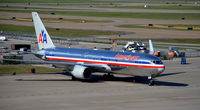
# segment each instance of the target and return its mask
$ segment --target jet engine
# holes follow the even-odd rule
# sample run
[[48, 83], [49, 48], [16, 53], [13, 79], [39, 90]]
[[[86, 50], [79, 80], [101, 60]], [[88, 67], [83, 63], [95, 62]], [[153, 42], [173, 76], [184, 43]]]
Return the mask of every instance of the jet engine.
[[87, 67], [79, 65], [75, 65], [72, 72], [71, 73], [75, 78], [84, 79], [85, 79], [89, 78], [91, 74], [91, 70]]

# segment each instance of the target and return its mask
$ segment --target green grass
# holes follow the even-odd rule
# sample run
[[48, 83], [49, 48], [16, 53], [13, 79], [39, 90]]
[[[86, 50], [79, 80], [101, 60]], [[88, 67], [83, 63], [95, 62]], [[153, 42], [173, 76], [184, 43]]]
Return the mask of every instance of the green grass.
[[[117, 32], [105, 31], [100, 31], [90, 30], [86, 30], [70, 29], [64, 29], [56, 30], [56, 28], [47, 28], [47, 32], [48, 31], [50, 35], [55, 36], [60, 36], [75, 37], [93, 37], [95, 35], [110, 35], [121, 34], [121, 32]], [[36, 32], [35, 31], [34, 27], [28, 26], [22, 26], [10, 25], [0, 24], [0, 30], [10, 32], [17, 32], [32, 33], [32, 34]]]
[[[1, 0], [0, 3], [29, 3], [27, 2], [34, 3], [143, 3], [148, 0]], [[154, 3], [169, 2], [176, 2], [174, 3], [178, 2], [193, 1], [200, 1], [198, 0], [155, 0], [151, 1], [151, 3], [153, 2]]]
[[36, 73], [52, 72], [62, 72], [62, 69], [58, 68], [53, 68], [43, 67], [37, 66], [33, 66], [29, 64], [19, 64], [17, 65], [0, 65], [0, 74], [11, 74], [15, 72], [18, 73], [32, 73], [29, 71], [33, 68], [37, 69], [36, 70]]
[[177, 26], [190, 27], [195, 27], [200, 28], [200, 25], [188, 25], [178, 24], [174, 25], [170, 24], [171, 25], [163, 25], [166, 26], [175, 26], [173, 27]]
[[[163, 28], [148, 26], [134, 25], [120, 25], [117, 27], [128, 28], [141, 28], [154, 29], [161, 29], [174, 30], [178, 30], [191, 31], [200, 31], [200, 30], [194, 30], [182, 29], [168, 28]], [[179, 24], [181, 25], [161, 25], [163, 26], [167, 26], [174, 27], [179, 26], [189, 28], [190, 28], [194, 27], [192, 28], [196, 27], [200, 28], [200, 25], [183, 25]]]
[[200, 44], [200, 39], [153, 39], [154, 42], [159, 42], [172, 43], [182, 43], [195, 44]]
[[[200, 44], [200, 39], [188, 39], [190, 38], [186, 39], [172, 39], [165, 38], [161, 39], [152, 39], [151, 38], [152, 42], [156, 42], [171, 43], [181, 43], [196, 44]], [[114, 40], [120, 40], [133, 41], [131, 40], [136, 41], [148, 42], [149, 39], [144, 39], [130, 38], [111, 38]], [[104, 39], [108, 39], [110, 38], [106, 38]]]
[[1, 0], [1, 3], [29, 3], [27, 2], [34, 3], [87, 3], [95, 1], [93, 0]]
[[[82, 23], [82, 21], [85, 21], [85, 23], [108, 23], [113, 21], [109, 20], [92, 20], [78, 19], [67, 19], [53, 18], [40, 18], [44, 21], [42, 22], [62, 22], [60, 23], [65, 22], [69, 22], [78, 23]], [[0, 18], [0, 20], [13, 20], [18, 21], [29, 22], [33, 22], [31, 20], [33, 19], [29, 18], [21, 18], [17, 19], [7, 18]], [[25, 20], [19, 20], [21, 19], [27, 19]]]
[[[187, 20], [199, 20], [200, 18], [200, 13], [148, 13], [142, 12], [144, 13], [132, 12], [101, 12], [85, 11], [55, 11], [53, 12], [57, 15], [64, 15], [81, 16], [86, 16], [103, 17], [107, 17], [124, 18], [138, 18], [153, 19], [157, 19], [174, 20], [180, 20], [184, 17]], [[36, 11], [41, 14], [48, 14], [52, 13], [52, 11], [48, 11], [34, 10], [0, 10], [0, 11], [7, 12], [13, 12], [26, 13], [30, 13], [34, 11]]]
[[82, 23], [80, 22], [85, 21], [87, 23], [104, 23], [113, 22], [110, 20], [91, 20], [77, 19], [66, 19], [52, 18], [42, 18], [42, 20], [44, 20], [48, 22], [69, 22]]
[[[158, 29], [159, 28], [149, 27], [149, 26], [148, 27], [147, 26], [140, 26], [140, 25], [119, 25], [118, 27], [122, 27], [122, 28], [150, 28], [150, 29]], [[160, 28], [159, 29], [160, 29]]]
[[1, 31], [14, 32], [19, 32], [30, 33], [34, 33], [35, 31], [34, 27], [28, 26], [20, 26], [12, 25], [0, 24], [0, 29]]
[[[129, 0], [115, 0], [117, 1], [113, 0], [1, 0], [0, 3], [29, 3], [27, 2], [34, 3], [112, 3], [127, 2], [133, 2]], [[141, 0], [137, 0], [135, 1], [139, 1]]]
[[42, 18], [42, 20], [46, 20], [52, 22], [50, 21], [55, 21], [68, 22], [69, 20], [69, 22], [82, 23], [80, 22], [85, 21], [87, 23], [104, 23], [113, 22], [110, 20], [92, 20], [78, 19], [64, 19], [60, 20], [56, 18]]
[[26, 9], [24, 10], [30, 9], [28, 10], [33, 9], [38, 9], [43, 10], [41, 9], [48, 10], [80, 10], [78, 9], [70, 9], [56, 8], [52, 7], [52, 8], [38, 7], [34, 7], [30, 6], [32, 7], [26, 6], [28, 7], [20, 6], [11, 6], [7, 5], [9, 6], [0, 6], [0, 8], [5, 9], [5, 8], [14, 9]]
[[[113, 5], [105, 4], [92, 4], [94, 5], [98, 5], [102, 8], [119, 8], [134, 9], [148, 9], [146, 10], [151, 9], [162, 9], [167, 10], [165, 9], [170, 10], [200, 10], [200, 6], [177, 6], [179, 5], [175, 6], [169, 6], [171, 5], [167, 6], [151, 6], [147, 8], [144, 8], [144, 6], [116, 6], [116, 5], [112, 7], [109, 7]], [[69, 9], [57, 8], [51, 7], [53, 8], [38, 7], [30, 7], [26, 6], [28, 7], [20, 6], [11, 6], [7, 5], [9, 6], [0, 6], [0, 8], [9, 8], [13, 9], [11, 8], [24, 9], [42, 9], [57, 10], [80, 10], [78, 9]], [[65, 4], [68, 5], [77, 5], [75, 4]], [[86, 5], [91, 5], [89, 4], [83, 4]]]
[[170, 10], [200, 10], [200, 6], [149, 6], [148, 8], [144, 8], [144, 6], [117, 6], [113, 7], [109, 7], [112, 8], [121, 8], [136, 9], [148, 9], [146, 10], [151, 9], [164, 9], [167, 10], [165, 9]]

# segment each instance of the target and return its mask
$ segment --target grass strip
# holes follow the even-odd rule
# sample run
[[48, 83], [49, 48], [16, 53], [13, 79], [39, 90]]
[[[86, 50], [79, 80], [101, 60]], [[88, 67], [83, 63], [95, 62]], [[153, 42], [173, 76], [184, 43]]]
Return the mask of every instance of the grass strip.
[[[180, 43], [195, 44], [200, 44], [200, 39], [188, 39], [190, 38], [186, 39], [175, 39], [171, 38], [173, 39], [169, 39], [165, 38], [167, 39], [152, 39], [151, 38], [152, 42], [156, 42], [171, 43]], [[144, 39], [130, 38], [111, 38], [114, 40], [122, 40], [131, 41], [135, 41], [148, 42], [149, 39]], [[110, 38], [106, 38], [104, 39], [108, 39]]]
[[133, 9], [148, 9], [146, 10], [151, 9], [155, 9], [170, 10], [200, 10], [200, 7], [198, 6], [177, 6], [179, 5], [175, 6], [169, 6], [171, 5], [167, 6], [151, 6], [151, 5], [147, 8], [146, 8], [143, 6], [121, 6], [107, 7], [105, 8], [118, 8]]
[[[120, 32], [104, 31], [89, 30], [85, 30], [71, 29], [66, 29], [50, 28], [46, 28], [50, 35], [55, 36], [60, 36], [75, 37], [94, 37], [96, 35], [118, 35], [123, 33]], [[18, 32], [29, 33], [34, 34], [35, 32], [35, 31], [34, 27], [30, 26], [20, 26], [12, 25], [0, 24], [0, 29], [1, 31], [14, 32]]]
[[192, 28], [193, 31], [200, 31], [200, 25], [180, 25], [182, 24], [178, 25], [159, 25], [153, 24], [153, 26], [143, 25], [120, 25], [117, 27], [128, 28], [140, 28], [155, 29], [160, 29], [175, 30], [179, 30], [190, 31], [192, 31], [187, 28]]
[[15, 10], [9, 9], [11, 10], [4, 9], [2, 10], [0, 10], [0, 11], [7, 12], [11, 12], [26, 13], [30, 13], [34, 11], [35, 11], [41, 14], [49, 14], [53, 13], [57, 15], [64, 15], [81, 16], [85, 16], [102, 17], [107, 17], [124, 18], [137, 18], [152, 19], [156, 19], [173, 20], [181, 20], [183, 17], [186, 20], [199, 20], [200, 18], [200, 13], [157, 13], [141, 12], [143, 13], [135, 12], [103, 12], [85, 11], [43, 11], [35, 9], [36, 10]]
[[1, 0], [0, 3], [93, 3], [98, 2], [101, 3], [106, 1], [92, 0]]
[[31, 73], [31, 69], [34, 68], [36, 69], [36, 73], [52, 72], [62, 72], [62, 69], [58, 68], [52, 68], [37, 66], [33, 66], [29, 64], [18, 64], [16, 65], [0, 65], [0, 74], [11, 74], [15, 72], [18, 73]]
[[[1, 0], [0, 3], [79, 3], [77, 4], [84, 3], [111, 3], [109, 4], [114, 3], [143, 3], [148, 1], [145, 0]], [[184, 3], [186, 1], [190, 1], [188, 0], [154, 0], [149, 2], [154, 3], [160, 3], [164, 2], [165, 4], [165, 2], [174, 3], [182, 2]], [[200, 0], [191, 0], [191, 2], [198, 1]]]
[[68, 10], [80, 10], [78, 9], [72, 9], [60, 8], [56, 8], [52, 7], [52, 8], [38, 7], [34, 7], [30, 6], [32, 7], [28, 6], [12, 6], [6, 5], [8, 6], [0, 6], [0, 8], [5, 9], [5, 8], [14, 9], [26, 9], [24, 10], [30, 9], [34, 9], [47, 10], [61, 10], [59, 11]]
[[[42, 21], [45, 22], [55, 22], [53, 23], [57, 22], [58, 24], [58, 22], [62, 23], [66, 22], [81, 23], [108, 23], [113, 21], [109, 20], [92, 20], [78, 19], [70, 19], [56, 18], [42, 18]], [[16, 19], [10, 18], [0, 18], [0, 20], [12, 20], [19, 21], [32, 22], [32, 18], [14, 18]]]

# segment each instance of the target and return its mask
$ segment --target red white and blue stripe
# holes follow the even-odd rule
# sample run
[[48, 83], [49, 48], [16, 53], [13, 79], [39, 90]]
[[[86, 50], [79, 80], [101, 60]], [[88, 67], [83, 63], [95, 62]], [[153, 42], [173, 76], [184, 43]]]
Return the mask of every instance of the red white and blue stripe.
[[128, 62], [116, 61], [112, 61], [96, 60], [91, 59], [79, 58], [66, 57], [50, 56], [46, 56], [47, 59], [52, 60], [66, 61], [79, 62], [92, 63], [103, 64], [114, 65], [125, 66], [136, 67], [151, 68], [164, 68], [164, 65], [160, 64], [159, 65], [153, 64], [149, 62], [142, 61]]

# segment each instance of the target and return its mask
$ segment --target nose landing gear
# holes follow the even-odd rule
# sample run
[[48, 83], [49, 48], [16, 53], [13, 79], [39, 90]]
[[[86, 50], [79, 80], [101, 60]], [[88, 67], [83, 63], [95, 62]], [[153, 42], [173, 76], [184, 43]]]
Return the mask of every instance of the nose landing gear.
[[149, 86], [154, 86], [155, 84], [155, 75], [152, 74], [152, 75], [148, 77], [149, 81], [149, 85], [148, 83]]

